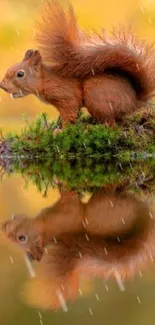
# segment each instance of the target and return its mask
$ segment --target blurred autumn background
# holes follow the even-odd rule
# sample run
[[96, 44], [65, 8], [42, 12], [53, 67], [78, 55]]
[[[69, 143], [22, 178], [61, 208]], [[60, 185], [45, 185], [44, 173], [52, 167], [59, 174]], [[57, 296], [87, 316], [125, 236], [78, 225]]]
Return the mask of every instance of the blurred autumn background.
[[[154, 40], [155, 36], [155, 0], [132, 0], [128, 1], [120, 0], [108, 0], [110, 1], [102, 0], [72, 0], [72, 2], [79, 20], [80, 25], [88, 30], [94, 29], [98, 30], [102, 27], [108, 31], [112, 30], [113, 26], [120, 24], [131, 25], [136, 34], [143, 38], [146, 38], [150, 41]], [[7, 68], [11, 65], [21, 60], [24, 54], [27, 49], [37, 47], [34, 41], [35, 37], [35, 24], [41, 14], [41, 10], [44, 0], [27, 0], [23, 1], [19, 0], [0, 0], [0, 7], [0, 79], [2, 78]], [[0, 125], [4, 131], [13, 130], [19, 130], [23, 123], [22, 116], [24, 113], [28, 113], [29, 118], [35, 118], [36, 114], [42, 112], [47, 112], [51, 118], [56, 118], [57, 112], [55, 109], [40, 102], [33, 96], [29, 96], [23, 99], [14, 100], [7, 94], [0, 90]], [[67, 6], [67, 1], [59, 0], [63, 6]]]
[[[110, 283], [108, 293], [105, 289], [103, 282], [99, 284], [88, 283], [84, 285], [83, 289], [84, 295], [75, 305], [71, 307], [67, 315], [60, 312], [51, 314], [47, 313], [43, 313], [43, 319], [41, 320], [37, 310], [32, 309], [24, 304], [20, 296], [20, 292], [22, 285], [28, 277], [22, 254], [19, 254], [11, 245], [7, 245], [4, 238], [0, 236], [1, 242], [0, 297], [1, 301], [0, 308], [0, 324], [7, 325], [12, 325], [41, 324], [47, 325], [53, 322], [71, 324], [95, 324], [114, 324], [133, 325], [142, 324], [153, 325], [155, 321], [154, 309], [155, 293], [155, 283], [154, 268], [144, 275], [143, 279], [139, 278], [127, 284], [127, 289], [125, 293], [120, 292], [115, 283]], [[130, 24], [135, 32], [139, 37], [146, 38], [150, 41], [155, 40], [155, 0], [132, 0], [128, 1], [122, 0], [72, 0], [80, 25], [88, 30], [94, 29], [99, 30], [103, 26], [108, 32], [112, 29], [114, 25], [123, 24], [127, 25]], [[37, 47], [34, 41], [35, 29], [35, 23], [38, 18], [44, 0], [0, 0], [0, 79], [2, 78], [7, 68], [11, 65], [21, 60], [24, 54], [27, 49]], [[51, 204], [57, 199], [59, 194], [57, 190], [51, 190], [48, 194], [48, 198], [43, 198], [32, 184], [25, 188], [23, 179], [18, 175], [14, 175], [9, 178], [4, 176], [0, 188], [1, 212], [1, 221], [10, 218], [13, 212], [23, 212], [33, 217], [42, 208]], [[50, 118], [56, 118], [58, 115], [56, 109], [39, 102], [34, 96], [29, 96], [23, 99], [14, 100], [7, 94], [0, 90], [0, 128], [5, 132], [17, 130], [19, 132], [24, 123], [23, 114], [27, 114], [30, 120], [35, 119], [37, 113], [47, 112]], [[100, 300], [96, 301], [94, 289], [99, 294]], [[63, 0], [59, 0], [64, 7], [68, 4]], [[137, 299], [138, 295], [141, 299], [141, 305]], [[93, 312], [93, 316], [90, 315], [89, 307]], [[36, 292], [36, 295], [41, 295], [41, 293]]]

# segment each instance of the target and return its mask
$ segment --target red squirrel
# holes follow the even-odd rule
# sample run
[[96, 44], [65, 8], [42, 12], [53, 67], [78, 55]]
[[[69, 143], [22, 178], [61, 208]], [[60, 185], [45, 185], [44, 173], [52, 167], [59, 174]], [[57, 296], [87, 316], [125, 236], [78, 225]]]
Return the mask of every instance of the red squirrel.
[[22, 61], [9, 68], [0, 84], [1, 88], [12, 95], [13, 98], [23, 97], [30, 94], [36, 95], [40, 100], [53, 105], [58, 109], [62, 122], [62, 127], [65, 127], [66, 123], [75, 121], [81, 108], [86, 107], [94, 119], [98, 122], [114, 126], [117, 121], [122, 119], [125, 114], [129, 114], [136, 110], [141, 106], [147, 103], [148, 99], [152, 97], [155, 86], [155, 50], [153, 46], [141, 40], [137, 40], [130, 30], [120, 29], [113, 32], [109, 38], [102, 31], [100, 34], [95, 33], [91, 36], [79, 28], [75, 14], [71, 4], [67, 14], [56, 1], [48, 1], [45, 7], [43, 18], [39, 25], [39, 29], [36, 34], [39, 50], [28, 50], [25, 55]]
[[59, 308], [61, 304], [60, 294], [67, 300], [73, 300], [77, 298], [80, 282], [83, 277], [93, 277], [97, 276], [106, 279], [111, 276], [115, 277], [119, 276], [122, 279], [133, 276], [137, 272], [152, 259], [154, 255], [155, 243], [154, 237], [155, 231], [154, 221], [151, 216], [147, 203], [143, 202], [131, 195], [119, 193], [115, 190], [107, 191], [103, 188], [96, 191], [87, 203], [82, 203], [77, 194], [67, 192], [62, 194], [62, 196], [53, 206], [44, 209], [33, 219], [29, 219], [24, 216], [15, 216], [15, 219], [5, 222], [2, 227], [8, 238], [17, 244], [35, 260], [39, 260], [36, 279], [34, 279], [36, 287], [35, 292], [36, 298], [41, 291], [42, 301], [35, 303], [47, 308]]

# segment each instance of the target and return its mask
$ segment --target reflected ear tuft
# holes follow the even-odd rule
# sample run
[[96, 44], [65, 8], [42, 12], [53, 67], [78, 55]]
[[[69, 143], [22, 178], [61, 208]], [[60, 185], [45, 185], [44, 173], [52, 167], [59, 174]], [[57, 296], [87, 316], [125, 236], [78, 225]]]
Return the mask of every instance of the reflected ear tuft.
[[13, 220], [21, 220], [21, 221], [26, 219], [26, 216], [21, 214], [16, 214], [18, 215], [13, 214], [12, 217]]
[[36, 239], [35, 240], [35, 245], [41, 248], [43, 247], [43, 239], [41, 235], [38, 235]]

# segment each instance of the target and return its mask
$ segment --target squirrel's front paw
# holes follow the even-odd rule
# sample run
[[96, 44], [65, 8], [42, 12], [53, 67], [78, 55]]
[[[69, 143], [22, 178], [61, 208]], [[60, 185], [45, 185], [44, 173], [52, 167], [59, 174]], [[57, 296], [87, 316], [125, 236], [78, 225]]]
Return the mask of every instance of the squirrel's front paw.
[[56, 128], [53, 132], [53, 136], [55, 136], [59, 133], [62, 132], [62, 129]]

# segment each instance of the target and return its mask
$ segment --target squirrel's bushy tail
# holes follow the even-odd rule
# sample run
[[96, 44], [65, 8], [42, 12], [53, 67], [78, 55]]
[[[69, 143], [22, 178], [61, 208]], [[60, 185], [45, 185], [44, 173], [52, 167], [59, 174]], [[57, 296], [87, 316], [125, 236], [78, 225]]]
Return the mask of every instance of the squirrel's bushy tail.
[[39, 29], [37, 34], [37, 38], [44, 61], [52, 66], [59, 76], [78, 78], [83, 78], [97, 74], [108, 73], [114, 74], [116, 73], [122, 75], [130, 81], [135, 90], [139, 100], [145, 100], [150, 97], [155, 86], [155, 49], [153, 45], [149, 45], [145, 41], [137, 40], [130, 30], [127, 30], [120, 28], [112, 33], [110, 37], [107, 37], [104, 32], [94, 34], [91, 36], [79, 28], [77, 22], [72, 6], [70, 6], [67, 14], [64, 11], [58, 3], [54, 1], [48, 1], [45, 6], [44, 16], [42, 21], [39, 25]]

